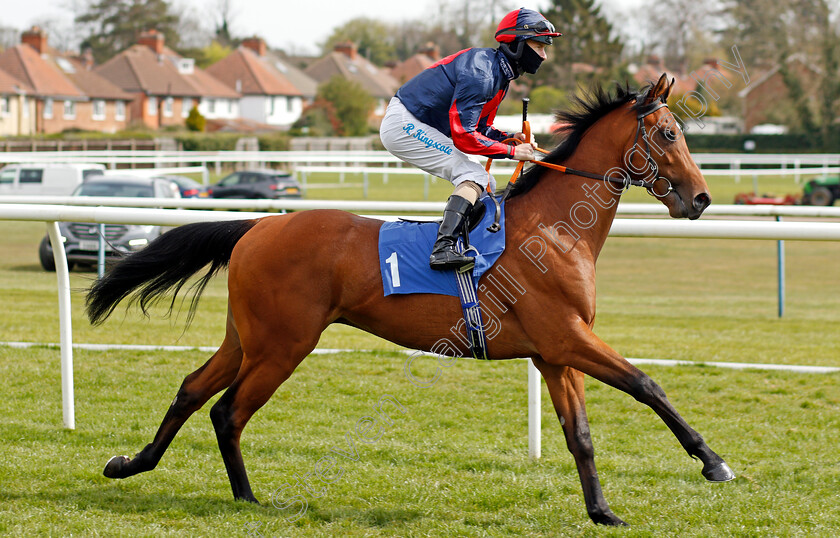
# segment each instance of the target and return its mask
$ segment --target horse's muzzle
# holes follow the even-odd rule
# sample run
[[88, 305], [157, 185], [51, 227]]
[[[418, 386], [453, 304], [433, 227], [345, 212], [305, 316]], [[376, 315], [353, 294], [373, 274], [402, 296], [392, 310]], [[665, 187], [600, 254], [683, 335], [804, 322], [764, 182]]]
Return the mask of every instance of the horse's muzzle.
[[711, 203], [711, 196], [707, 193], [701, 193], [694, 197], [692, 204], [692, 211], [689, 211], [688, 216], [690, 220], [694, 220], [700, 217], [704, 211]]

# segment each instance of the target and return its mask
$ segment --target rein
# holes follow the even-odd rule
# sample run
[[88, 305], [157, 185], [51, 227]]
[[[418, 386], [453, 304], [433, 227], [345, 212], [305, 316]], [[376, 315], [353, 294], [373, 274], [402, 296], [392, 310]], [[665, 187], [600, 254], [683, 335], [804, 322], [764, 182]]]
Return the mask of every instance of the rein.
[[[631, 186], [638, 186], [646, 189], [649, 194], [657, 198], [663, 198], [674, 190], [671, 181], [662, 175], [651, 181], [630, 178], [629, 174], [625, 177], [616, 177], [579, 170], [556, 164], [535, 160], [529, 160], [527, 162], [559, 171], [568, 174], [591, 179], [607, 181], [621, 186], [623, 190], [627, 190]], [[644, 124], [644, 118], [662, 108], [667, 108], [667, 103], [659, 101], [637, 111], [637, 129], [634, 140], [633, 147], [638, 145], [640, 136], [644, 142], [645, 150], [645, 158], [651, 170], [657, 171], [658, 167], [651, 155], [651, 150], [646, 128]], [[504, 192], [502, 199], [506, 199], [512, 186], [519, 177], [523, 168], [525, 161], [519, 161]], [[657, 194], [655, 187], [659, 181], [664, 181], [668, 186], [663, 194]], [[527, 121], [523, 121], [523, 132], [530, 140], [530, 127]], [[523, 141], [516, 139], [506, 139], [506, 143], [519, 144]], [[493, 159], [488, 159], [485, 169], [489, 171]], [[544, 154], [550, 153], [540, 148], [534, 148]]]

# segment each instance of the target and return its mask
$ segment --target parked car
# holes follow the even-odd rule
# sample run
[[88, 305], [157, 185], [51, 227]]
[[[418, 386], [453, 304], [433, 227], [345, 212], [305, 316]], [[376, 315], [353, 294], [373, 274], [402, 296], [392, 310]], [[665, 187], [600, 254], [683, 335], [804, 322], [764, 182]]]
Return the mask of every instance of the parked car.
[[196, 198], [201, 196], [205, 189], [203, 185], [192, 179], [184, 176], [172, 175], [163, 175], [159, 176], [154, 176], [160, 178], [169, 180], [176, 184], [180, 192], [181, 198]]
[[767, 194], [757, 195], [753, 193], [738, 193], [734, 199], [734, 204], [739, 205], [796, 205], [799, 203], [799, 199], [796, 195], [775, 196], [771, 194]]
[[90, 177], [102, 175], [105, 169], [104, 165], [90, 163], [92, 164], [14, 164], [6, 166], [0, 171], [0, 195], [46, 195], [65, 196], [70, 195], [77, 186]]
[[271, 170], [250, 170], [246, 171], [235, 172], [222, 179], [216, 184], [208, 187], [207, 192], [208, 196], [214, 198], [259, 199], [294, 198], [301, 198], [301, 188], [296, 179], [286, 172]]
[[[72, 196], [138, 197], [147, 198], [180, 198], [178, 187], [174, 182], [161, 178], [143, 178], [127, 176], [111, 176], [107, 177], [92, 177], [77, 187]], [[94, 223], [60, 222], [59, 227], [70, 269], [76, 264], [83, 265], [94, 265], [98, 260], [100, 226]], [[166, 230], [160, 226], [106, 224], [104, 231], [106, 259], [115, 257], [142, 249]], [[52, 247], [48, 234], [42, 240], [39, 246], [39, 257], [42, 267], [48, 271], [55, 271], [55, 263]]]
[[840, 176], [824, 176], [810, 181], [804, 186], [803, 191], [802, 203], [807, 205], [820, 206], [832, 206], [836, 200], [840, 199]]

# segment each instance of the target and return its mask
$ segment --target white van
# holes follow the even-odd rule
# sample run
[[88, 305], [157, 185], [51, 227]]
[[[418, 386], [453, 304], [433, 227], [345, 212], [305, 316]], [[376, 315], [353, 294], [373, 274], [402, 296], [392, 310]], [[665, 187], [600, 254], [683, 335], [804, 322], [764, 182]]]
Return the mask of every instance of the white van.
[[0, 172], [0, 195], [44, 195], [69, 196], [77, 186], [89, 177], [103, 174], [106, 166], [99, 164], [85, 164], [13, 164], [5, 166]]

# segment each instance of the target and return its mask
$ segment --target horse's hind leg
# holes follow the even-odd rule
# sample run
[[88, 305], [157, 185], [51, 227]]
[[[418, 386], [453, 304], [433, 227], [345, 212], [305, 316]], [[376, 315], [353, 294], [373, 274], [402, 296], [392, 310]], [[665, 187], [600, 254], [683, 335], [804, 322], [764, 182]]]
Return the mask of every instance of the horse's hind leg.
[[255, 412], [267, 402], [279, 386], [291, 375], [294, 370], [319, 341], [316, 335], [311, 342], [282, 345], [274, 342], [262, 342], [262, 352], [251, 355], [245, 354], [241, 370], [230, 387], [212, 407], [210, 414], [215, 430], [219, 447], [231, 485], [234, 498], [258, 503], [251, 489], [241, 452], [240, 441], [242, 430]]
[[152, 442], [144, 447], [133, 459], [123, 456], [115, 456], [108, 461], [103, 474], [110, 478], [123, 478], [154, 469], [178, 431], [191, 415], [203, 406], [207, 400], [232, 383], [239, 371], [242, 359], [242, 352], [238, 335], [229, 314], [225, 340], [215, 354], [200, 368], [186, 377], [168, 410]]
[[568, 448], [575, 460], [583, 490], [587, 512], [594, 523], [617, 526], [627, 525], [611, 511], [603, 495], [594, 460], [594, 451], [585, 406], [583, 373], [568, 367], [550, 365], [537, 356], [533, 361], [545, 380], [553, 403], [564, 432]]

